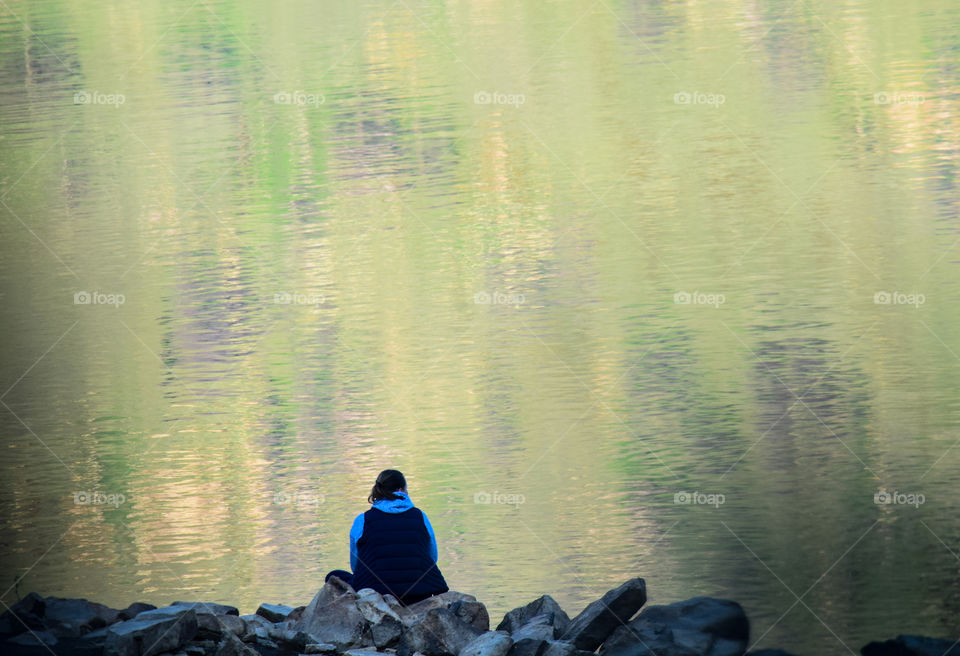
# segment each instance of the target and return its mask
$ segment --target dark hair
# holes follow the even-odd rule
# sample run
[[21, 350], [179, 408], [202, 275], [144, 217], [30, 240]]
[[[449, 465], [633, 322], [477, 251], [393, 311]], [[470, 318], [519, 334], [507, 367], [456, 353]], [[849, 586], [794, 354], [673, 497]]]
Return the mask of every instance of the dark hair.
[[381, 499], [392, 500], [399, 498], [394, 492], [406, 488], [406, 481], [404, 476], [399, 470], [388, 469], [383, 471], [379, 474], [368, 498], [368, 502], [371, 504]]

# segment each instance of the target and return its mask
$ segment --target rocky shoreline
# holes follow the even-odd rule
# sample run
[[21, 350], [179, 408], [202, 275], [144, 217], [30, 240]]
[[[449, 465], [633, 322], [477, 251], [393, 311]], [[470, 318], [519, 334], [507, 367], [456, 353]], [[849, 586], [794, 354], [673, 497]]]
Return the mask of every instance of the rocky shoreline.
[[[588, 656], [598, 651], [599, 656], [792, 656], [784, 650], [766, 649], [747, 653], [750, 631], [748, 618], [738, 602], [701, 596], [667, 605], [647, 606], [645, 580], [636, 577], [611, 590], [571, 619], [549, 594], [508, 612], [493, 631], [486, 607], [472, 595], [451, 591], [405, 607], [392, 597], [368, 589], [356, 591], [335, 577], [323, 586], [307, 606], [296, 607], [263, 603], [254, 614], [241, 616], [236, 607], [206, 602], [178, 602], [161, 608], [138, 602], [121, 611], [82, 599], [43, 598], [32, 592], [0, 615], [0, 650], [10, 656], [292, 656], [302, 654], [331, 656]], [[862, 656], [960, 656], [960, 645], [953, 641], [915, 636], [900, 636], [891, 640], [870, 643], [861, 649]]]

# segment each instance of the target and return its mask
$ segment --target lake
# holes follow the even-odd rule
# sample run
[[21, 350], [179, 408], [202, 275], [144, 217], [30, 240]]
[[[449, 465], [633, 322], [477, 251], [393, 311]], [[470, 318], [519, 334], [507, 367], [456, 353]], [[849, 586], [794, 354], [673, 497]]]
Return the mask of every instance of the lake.
[[348, 529], [380, 469], [398, 467], [438, 535], [441, 568], [452, 588], [478, 595], [497, 623], [504, 612], [548, 592], [571, 614], [632, 575], [646, 578], [651, 605], [707, 594], [739, 600], [752, 620], [752, 641], [803, 653], [855, 654], [866, 641], [907, 633], [958, 637], [960, 619], [960, 190], [960, 4], [945, 1], [745, 2], [416, 2], [205, 2], [78, 3], [16, 0], [0, 8], [0, 208], [3, 244], [0, 501], [6, 604], [27, 592], [91, 598], [111, 605], [184, 599], [231, 603], [250, 613], [261, 602], [306, 604], [330, 569], [348, 567]]

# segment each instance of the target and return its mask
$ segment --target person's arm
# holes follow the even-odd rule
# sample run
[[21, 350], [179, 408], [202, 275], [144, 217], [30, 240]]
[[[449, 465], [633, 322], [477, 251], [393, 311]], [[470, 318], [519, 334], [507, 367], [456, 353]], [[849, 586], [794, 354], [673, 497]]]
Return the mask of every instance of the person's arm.
[[354, 574], [357, 572], [359, 558], [358, 555], [358, 548], [357, 543], [363, 533], [364, 523], [364, 514], [360, 513], [355, 519], [350, 531], [350, 561], [351, 569]]
[[428, 534], [430, 538], [430, 550], [433, 561], [436, 562], [438, 558], [438, 551], [436, 538], [430, 522], [426, 514], [421, 511]]

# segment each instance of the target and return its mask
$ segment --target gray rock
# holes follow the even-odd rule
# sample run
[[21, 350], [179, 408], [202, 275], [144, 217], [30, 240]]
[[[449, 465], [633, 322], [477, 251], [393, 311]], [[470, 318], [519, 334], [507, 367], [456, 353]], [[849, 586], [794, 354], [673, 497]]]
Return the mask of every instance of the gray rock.
[[900, 635], [892, 640], [871, 642], [861, 648], [861, 656], [956, 656], [960, 655], [960, 645], [952, 640], [940, 639], [911, 635]]
[[545, 649], [540, 656], [590, 656], [595, 653], [577, 649], [571, 642], [559, 640], [547, 640]]
[[222, 628], [223, 632], [228, 632], [241, 637], [246, 631], [246, 624], [244, 620], [238, 616], [228, 615], [224, 615], [217, 618]]
[[142, 602], [134, 602], [124, 609], [118, 612], [118, 621], [125, 621], [133, 618], [140, 613], [143, 612], [156, 609], [156, 606]]
[[356, 603], [357, 595], [353, 588], [334, 576], [321, 588], [303, 612], [302, 617], [294, 624], [294, 628], [315, 637], [317, 642], [334, 644], [339, 652], [362, 642], [366, 625], [365, 619]]
[[297, 631], [292, 629], [283, 629], [275, 628], [269, 632], [268, 637], [283, 649], [300, 652], [304, 651], [306, 645], [316, 643], [314, 637], [301, 631]]
[[150, 611], [138, 614], [136, 618], [111, 625], [108, 630], [104, 646], [104, 656], [153, 656], [162, 652], [176, 650], [193, 638], [198, 629], [197, 616], [192, 608], [186, 608], [175, 614]]
[[489, 614], [484, 604], [478, 601], [461, 599], [450, 604], [449, 608], [463, 621], [482, 632], [488, 631], [490, 627]]
[[82, 599], [70, 599], [52, 597], [45, 599], [44, 622], [50, 633], [58, 637], [79, 637], [117, 621], [119, 612], [100, 604]]
[[216, 648], [215, 656], [259, 656], [259, 652], [247, 645], [232, 633], [225, 633], [223, 638]]
[[311, 643], [306, 645], [303, 650], [303, 654], [331, 654], [336, 652], [336, 646], [328, 643]]
[[763, 649], [749, 652], [744, 656], [794, 656], [794, 655], [783, 650], [779, 649]]
[[354, 649], [350, 649], [344, 652], [344, 656], [383, 656], [383, 653], [373, 649], [365, 648], [358, 648]]
[[47, 631], [34, 631], [30, 630], [12, 638], [7, 641], [12, 643], [27, 646], [41, 646], [45, 645], [49, 647], [57, 644], [57, 638], [51, 633]]
[[513, 645], [513, 640], [508, 632], [502, 631], [487, 631], [486, 633], [482, 633], [466, 644], [464, 648], [460, 650], [459, 656], [507, 656], [507, 653]]
[[246, 614], [248, 615], [239, 616], [239, 618], [244, 624], [244, 628], [243, 635], [253, 634], [255, 629], [259, 628], [263, 630], [263, 635], [266, 635], [275, 626], [270, 621], [263, 617], [255, 614]]
[[451, 590], [441, 594], [432, 596], [408, 606], [404, 607], [400, 615], [403, 622], [406, 626], [411, 626], [421, 621], [422, 619], [429, 610], [437, 608], [448, 608], [454, 603], [458, 601], [469, 601], [476, 602], [477, 600], [475, 596]]
[[277, 604], [262, 603], [257, 609], [256, 614], [274, 623], [280, 622], [286, 619], [294, 609], [293, 607]]
[[8, 636], [22, 633], [28, 629], [43, 630], [44, 626], [42, 618], [45, 610], [45, 601], [39, 594], [32, 592], [14, 604], [0, 616], [0, 635]]
[[553, 616], [553, 624], [556, 628], [554, 637], [560, 638], [566, 630], [570, 622], [570, 618], [567, 614], [553, 598], [548, 595], [544, 595], [524, 606], [516, 608], [507, 613], [504, 618], [497, 627], [497, 630], [505, 631], [511, 634], [535, 617], [543, 615]]
[[203, 613], [215, 615], [230, 615], [239, 616], [238, 608], [232, 606], [206, 602], [192, 602], [176, 601], [170, 606], [181, 607], [189, 607], [194, 609], [198, 614]]
[[204, 647], [198, 644], [189, 644], [183, 648], [183, 652], [188, 656], [203, 656], [207, 653]]
[[595, 651], [615, 629], [627, 623], [646, 601], [645, 581], [641, 578], [633, 578], [604, 594], [602, 598], [590, 604], [572, 620], [562, 635], [562, 639], [572, 642], [579, 650]]
[[301, 618], [306, 606], [300, 606], [295, 608], [287, 617], [287, 621], [297, 621]]
[[371, 638], [375, 647], [380, 650], [393, 646], [399, 639], [403, 631], [404, 626], [397, 611], [388, 603], [381, 594], [371, 589], [363, 589], [357, 593], [356, 604], [367, 623]]
[[514, 642], [508, 653], [508, 656], [541, 656], [547, 647], [546, 641], [541, 639], [525, 638]]
[[523, 639], [552, 640], [559, 636], [556, 628], [554, 624], [554, 617], [550, 614], [542, 614], [532, 618], [511, 634], [513, 640], [518, 642]]
[[412, 656], [416, 651], [428, 656], [456, 656], [476, 637], [483, 632], [463, 621], [449, 608], [440, 607], [428, 610], [419, 622], [412, 624], [403, 634], [396, 648], [397, 656]]
[[630, 623], [617, 629], [606, 641], [600, 651], [600, 656], [711, 656], [742, 656], [749, 640], [749, 623], [743, 609], [734, 601], [702, 597], [697, 597], [665, 606], [652, 606], [645, 609]]

